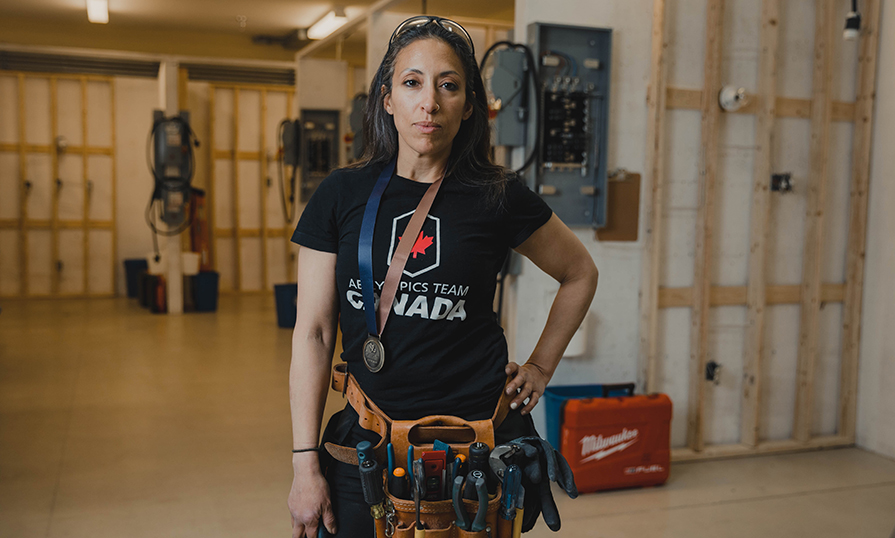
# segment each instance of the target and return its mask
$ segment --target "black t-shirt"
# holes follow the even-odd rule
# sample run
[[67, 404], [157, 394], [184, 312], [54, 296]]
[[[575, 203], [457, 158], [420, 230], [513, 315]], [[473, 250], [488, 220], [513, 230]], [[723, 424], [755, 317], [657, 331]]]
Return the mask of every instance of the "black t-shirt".
[[[405, 267], [382, 338], [385, 349], [385, 366], [377, 373], [370, 373], [363, 363], [361, 349], [367, 334], [357, 257], [358, 242], [365, 205], [382, 168], [377, 166], [358, 170], [336, 170], [322, 182], [304, 210], [291, 241], [318, 251], [337, 253], [336, 273], [344, 360], [368, 396], [391, 418], [408, 420], [434, 414], [448, 414], [475, 420], [490, 416], [506, 377], [504, 371], [508, 358], [506, 341], [493, 309], [496, 279], [510, 248], [516, 248], [549, 219], [553, 211], [518, 179], [509, 180], [502, 202], [488, 203], [485, 189], [445, 178]], [[373, 273], [377, 300], [396, 245], [428, 185], [394, 175], [382, 197], [373, 238]]]

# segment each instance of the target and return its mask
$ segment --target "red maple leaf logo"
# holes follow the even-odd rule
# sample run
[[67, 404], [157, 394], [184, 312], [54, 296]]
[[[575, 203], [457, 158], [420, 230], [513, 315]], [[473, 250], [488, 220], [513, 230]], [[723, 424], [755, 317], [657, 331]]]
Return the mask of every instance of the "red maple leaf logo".
[[[433, 237], [425, 236], [422, 231], [421, 231], [411, 250], [414, 259], [416, 259], [418, 254], [426, 255], [426, 249], [433, 244]], [[399, 242], [402, 238], [402, 236], [399, 236]]]

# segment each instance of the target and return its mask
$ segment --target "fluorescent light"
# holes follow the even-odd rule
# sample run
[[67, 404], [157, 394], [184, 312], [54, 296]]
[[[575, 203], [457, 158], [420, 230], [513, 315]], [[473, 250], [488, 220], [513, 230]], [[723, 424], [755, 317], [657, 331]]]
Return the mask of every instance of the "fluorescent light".
[[317, 40], [325, 38], [342, 26], [349, 20], [343, 9], [337, 11], [335, 10], [329, 12], [325, 16], [310, 27], [307, 32], [307, 37], [312, 40]]
[[108, 0], [86, 0], [87, 6], [87, 13], [89, 22], [94, 23], [105, 24], [109, 22], [108, 5]]

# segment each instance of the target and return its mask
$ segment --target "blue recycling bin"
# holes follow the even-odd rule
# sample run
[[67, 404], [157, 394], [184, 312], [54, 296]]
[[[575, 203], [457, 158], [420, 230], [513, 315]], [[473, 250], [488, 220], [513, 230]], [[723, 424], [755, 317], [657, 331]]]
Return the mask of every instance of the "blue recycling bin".
[[278, 326], [282, 328], [295, 328], [296, 318], [297, 284], [293, 283], [289, 284], [278, 284], [274, 286]]
[[128, 259], [124, 260], [124, 264], [126, 280], [127, 297], [132, 298], [138, 298], [140, 289], [140, 277], [141, 273], [148, 270], [148, 263], [146, 259]]
[[198, 312], [215, 312], [217, 309], [219, 285], [219, 273], [211, 271], [201, 272], [194, 277], [195, 310]]
[[623, 396], [632, 396], [635, 388], [633, 383], [626, 384], [604, 385], [600, 384], [582, 385], [548, 386], [544, 391], [547, 434], [546, 440], [555, 448], [559, 450], [560, 436], [563, 418], [563, 409], [566, 401], [573, 399], [582, 399]]

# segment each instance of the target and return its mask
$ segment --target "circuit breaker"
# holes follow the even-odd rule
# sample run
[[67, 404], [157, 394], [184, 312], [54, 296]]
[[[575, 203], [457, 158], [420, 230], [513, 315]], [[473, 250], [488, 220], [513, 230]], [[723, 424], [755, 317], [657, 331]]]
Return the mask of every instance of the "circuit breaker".
[[539, 129], [540, 140], [533, 186], [561, 219], [570, 226], [587, 226], [598, 228], [605, 226], [607, 214], [607, 165], [606, 161], [609, 103], [611, 43], [612, 31], [608, 29], [534, 23], [528, 26], [529, 45], [538, 63], [537, 83], [540, 89], [537, 117], [529, 121]]
[[300, 155], [302, 164], [301, 175], [301, 202], [306, 202], [320, 184], [338, 164], [339, 152], [339, 112], [332, 110], [302, 110], [301, 117], [301, 130], [302, 148]]

